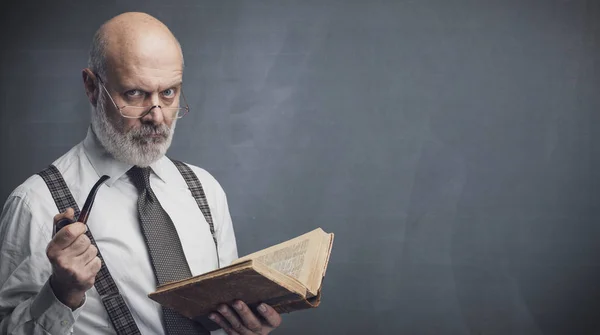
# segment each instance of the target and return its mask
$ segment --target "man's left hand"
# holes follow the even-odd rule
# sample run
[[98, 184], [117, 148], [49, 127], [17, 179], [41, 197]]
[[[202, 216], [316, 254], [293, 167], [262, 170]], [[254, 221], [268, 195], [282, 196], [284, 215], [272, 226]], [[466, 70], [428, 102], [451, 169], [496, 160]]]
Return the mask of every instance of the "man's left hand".
[[210, 318], [220, 326], [230, 335], [254, 335], [258, 334], [263, 335], [268, 334], [280, 325], [282, 320], [280, 315], [270, 306], [263, 303], [257, 306], [257, 311], [262, 317], [258, 316], [243, 302], [238, 300], [229, 306], [224, 304], [218, 307], [218, 313], [211, 313]]

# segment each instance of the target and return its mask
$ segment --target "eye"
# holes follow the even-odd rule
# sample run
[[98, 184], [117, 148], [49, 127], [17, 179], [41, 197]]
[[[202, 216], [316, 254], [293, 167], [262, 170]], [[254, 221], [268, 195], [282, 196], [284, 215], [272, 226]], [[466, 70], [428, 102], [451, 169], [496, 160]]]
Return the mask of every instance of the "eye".
[[168, 89], [164, 91], [163, 90], [163, 95], [168, 98], [173, 98], [175, 95], [175, 90], [172, 88], [170, 88]]
[[144, 92], [140, 90], [135, 89], [126, 92], [125, 95], [130, 98], [140, 97], [144, 95]]

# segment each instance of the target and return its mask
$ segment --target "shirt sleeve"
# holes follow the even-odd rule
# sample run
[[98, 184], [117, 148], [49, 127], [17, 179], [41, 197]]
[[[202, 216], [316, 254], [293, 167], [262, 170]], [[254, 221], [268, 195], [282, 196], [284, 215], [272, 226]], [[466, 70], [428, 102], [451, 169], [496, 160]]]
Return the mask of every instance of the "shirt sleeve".
[[35, 216], [28, 202], [25, 194], [17, 194], [13, 192], [4, 205], [0, 220], [0, 334], [71, 334], [75, 323], [83, 305], [74, 311], [59, 301], [54, 294], [48, 282], [52, 269], [45, 250], [51, 236], [51, 222], [47, 228], [35, 220]]

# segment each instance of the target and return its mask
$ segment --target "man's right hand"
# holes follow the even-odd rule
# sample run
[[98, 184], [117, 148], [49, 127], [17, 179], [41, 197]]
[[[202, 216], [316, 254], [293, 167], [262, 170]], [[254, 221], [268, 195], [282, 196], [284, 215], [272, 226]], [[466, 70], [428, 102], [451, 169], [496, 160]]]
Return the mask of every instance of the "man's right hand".
[[[96, 275], [101, 266], [101, 262], [97, 254], [98, 250], [91, 242], [85, 234], [87, 228], [82, 222], [76, 222], [61, 228], [49, 243], [46, 250], [47, 257], [52, 265], [53, 272], [50, 278], [50, 284], [56, 297], [64, 304], [74, 310], [82, 304], [86, 291], [94, 285]], [[73, 219], [74, 213], [73, 209], [69, 208], [63, 213], [59, 214], [54, 217], [54, 224], [66, 217]]]

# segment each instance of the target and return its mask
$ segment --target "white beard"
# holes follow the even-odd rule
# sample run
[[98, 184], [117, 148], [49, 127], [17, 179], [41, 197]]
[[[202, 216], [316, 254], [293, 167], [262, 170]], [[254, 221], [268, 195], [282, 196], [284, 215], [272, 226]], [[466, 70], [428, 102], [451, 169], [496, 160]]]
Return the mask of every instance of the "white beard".
[[[115, 122], [109, 120], [106, 114], [106, 101], [104, 94], [100, 94], [97, 103], [97, 107], [92, 107], [91, 120], [92, 129], [100, 142], [107, 152], [113, 156], [116, 160], [141, 167], [147, 167], [164, 156], [170, 146], [173, 136], [177, 119], [174, 119], [170, 127], [165, 124], [158, 126], [151, 124], [143, 123], [138, 127], [133, 128], [129, 130], [124, 129], [124, 122]], [[156, 138], [148, 137], [151, 134], [159, 134], [162, 136]], [[125, 119], [118, 115], [124, 121]]]

